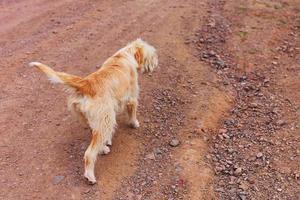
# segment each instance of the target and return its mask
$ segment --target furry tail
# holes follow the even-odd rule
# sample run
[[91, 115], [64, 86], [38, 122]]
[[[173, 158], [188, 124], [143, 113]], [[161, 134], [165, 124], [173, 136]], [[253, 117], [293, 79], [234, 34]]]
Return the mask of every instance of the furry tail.
[[46, 65], [43, 64], [38, 62], [33, 62], [29, 63], [29, 66], [34, 67], [36, 67], [46, 74], [51, 82], [54, 83], [59, 83], [64, 84], [70, 87], [75, 89], [79, 92], [87, 95], [94, 96], [95, 94], [95, 92], [91, 86], [90, 82], [87, 80], [77, 76], [72, 75], [62, 72], [57, 72], [52, 69]]

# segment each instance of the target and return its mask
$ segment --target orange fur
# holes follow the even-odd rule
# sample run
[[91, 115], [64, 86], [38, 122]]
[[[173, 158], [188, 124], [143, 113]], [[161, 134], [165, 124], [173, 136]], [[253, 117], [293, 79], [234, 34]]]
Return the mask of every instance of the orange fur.
[[42, 63], [34, 62], [30, 63], [30, 65], [38, 68], [47, 75], [51, 82], [63, 84], [72, 89], [69, 97], [68, 104], [69, 108], [81, 118], [88, 123], [92, 130], [92, 140], [84, 155], [85, 165], [85, 171], [84, 176], [92, 183], [96, 182], [94, 172], [94, 168], [98, 153], [109, 154], [110, 148], [106, 145], [111, 145], [111, 141], [116, 123], [116, 116], [125, 106], [129, 117], [128, 123], [135, 128], [139, 127], [139, 123], [136, 117], [139, 90], [138, 83], [138, 71], [147, 72], [151, 72], [158, 64], [156, 50], [150, 45], [139, 38], [118, 51], [111, 57], [107, 59], [99, 70], [83, 78], [62, 72], [57, 72]]
[[98, 141], [100, 137], [100, 134], [98, 133], [93, 133], [92, 137], [91, 146], [93, 148], [95, 148]]

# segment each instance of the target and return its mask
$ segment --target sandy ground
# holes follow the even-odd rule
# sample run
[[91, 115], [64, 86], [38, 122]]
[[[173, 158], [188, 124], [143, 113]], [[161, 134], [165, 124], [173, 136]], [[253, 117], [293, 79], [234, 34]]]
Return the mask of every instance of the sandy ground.
[[[300, 92], [299, 71], [300, 67], [299, 54], [300, 3], [295, 0], [265, 1], [200, 1], [196, 0], [150, 1], [120, 1], [28, 0], [24, 1], [0, 1], [0, 166], [0, 199], [83, 199], [164, 200], [189, 199], [193, 200], [208, 199], [298, 199], [300, 190], [299, 183], [300, 164], [299, 118]], [[159, 67], [152, 75], [140, 75], [141, 96], [138, 115], [141, 127], [135, 131], [125, 126], [123, 114], [119, 117], [117, 130], [113, 142], [112, 151], [109, 155], [99, 156], [96, 168], [97, 184], [93, 186], [87, 184], [83, 176], [83, 154], [89, 143], [90, 131], [87, 126], [79, 123], [66, 109], [66, 93], [60, 85], [51, 85], [42, 74], [26, 65], [32, 61], [42, 61], [55, 69], [77, 75], [84, 76], [98, 69], [102, 62], [117, 50], [139, 36], [157, 48], [159, 56]], [[180, 145], [170, 146], [171, 140], [178, 140]]]

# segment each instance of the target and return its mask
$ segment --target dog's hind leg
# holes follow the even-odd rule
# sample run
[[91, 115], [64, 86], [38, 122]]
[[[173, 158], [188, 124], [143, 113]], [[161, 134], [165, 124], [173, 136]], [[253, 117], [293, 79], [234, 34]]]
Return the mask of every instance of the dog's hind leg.
[[108, 140], [111, 140], [114, 130], [116, 123], [116, 115], [114, 111], [113, 107], [106, 106], [105, 109], [92, 109], [88, 116], [93, 116], [89, 118], [88, 119], [89, 124], [92, 129], [92, 139], [90, 144], [84, 155], [85, 165], [85, 171], [84, 175], [92, 184], [96, 183], [94, 172], [95, 163], [97, 158], [98, 153], [102, 153], [107, 154], [110, 150], [108, 146], [106, 145]]
[[94, 170], [95, 164], [99, 150], [102, 148], [103, 148], [104, 142], [103, 138], [104, 138], [102, 133], [99, 131], [93, 130], [92, 133], [92, 139], [90, 144], [88, 148], [85, 153], [84, 157], [85, 165], [85, 171], [84, 175], [88, 180], [90, 183], [94, 184], [96, 183], [96, 179], [94, 174]]
[[130, 99], [132, 100], [128, 101], [127, 106], [126, 104], [129, 120], [129, 125], [133, 128], [138, 128], [139, 126], [139, 121], [137, 120], [136, 111], [137, 113], [137, 108], [138, 104], [137, 99]]

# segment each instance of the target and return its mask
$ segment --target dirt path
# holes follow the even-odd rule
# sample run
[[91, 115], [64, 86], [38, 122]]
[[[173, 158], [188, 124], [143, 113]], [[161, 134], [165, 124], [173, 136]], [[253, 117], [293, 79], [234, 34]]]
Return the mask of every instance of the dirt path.
[[[270, 199], [295, 199], [299, 193], [299, 95], [297, 91], [299, 80], [299, 3], [294, 0], [273, 2], [269, 1], [200, 1], [196, 0], [150, 1], [117, 1], [32, 0], [22, 1], [17, 0], [0, 2], [0, 135], [0, 199], [113, 199], [134, 200], [189, 199], [193, 200], [208, 199]], [[83, 178], [83, 154], [90, 140], [90, 130], [71, 116], [66, 107], [66, 95], [62, 87], [50, 85], [43, 75], [26, 66], [31, 61], [40, 61], [48, 64], [59, 70], [83, 76], [95, 71], [107, 57], [136, 37], [141, 37], [158, 48], [160, 68], [152, 74], [140, 77], [141, 91], [139, 115], [141, 126], [138, 130], [129, 129], [124, 123], [123, 115], [118, 120], [119, 124], [113, 143], [112, 152], [108, 155], [99, 157], [96, 168], [98, 184], [89, 186]], [[169, 144], [171, 140], [181, 143], [173, 147]]]

